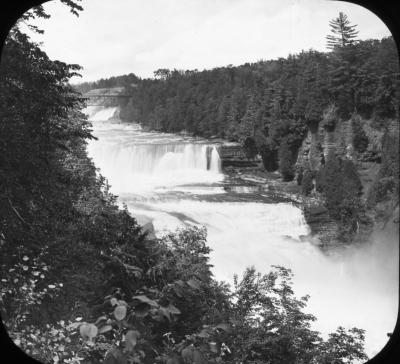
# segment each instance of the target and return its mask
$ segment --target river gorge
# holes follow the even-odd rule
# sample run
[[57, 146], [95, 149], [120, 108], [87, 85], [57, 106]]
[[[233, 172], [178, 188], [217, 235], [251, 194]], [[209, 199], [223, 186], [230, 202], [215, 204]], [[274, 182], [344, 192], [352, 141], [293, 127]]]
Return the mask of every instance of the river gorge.
[[321, 251], [306, 222], [301, 208], [288, 197], [283, 197], [265, 188], [253, 188], [247, 179], [223, 173], [218, 150], [218, 143], [198, 138], [143, 130], [139, 124], [121, 122], [118, 118], [118, 110], [114, 107], [89, 107], [85, 110], [93, 124], [93, 133], [98, 139], [89, 142], [88, 153], [100, 171], [108, 180], [120, 204], [126, 204], [129, 210], [142, 225], [151, 223], [157, 236], [182, 226], [206, 226], [208, 236], [208, 243], [212, 250], [210, 260], [215, 279], [232, 283], [234, 274], [241, 275], [245, 268], [252, 265], [259, 271], [266, 273], [272, 265], [281, 265], [293, 270], [295, 292], [298, 297], [309, 294], [310, 298], [307, 310], [318, 318], [313, 328], [326, 335], [341, 325], [347, 328], [356, 327], [366, 329], [366, 352], [370, 357], [376, 354], [388, 340], [387, 333], [392, 332], [397, 319], [398, 291], [398, 243], [378, 232], [370, 242], [361, 247], [349, 247], [336, 254], [328, 255]]

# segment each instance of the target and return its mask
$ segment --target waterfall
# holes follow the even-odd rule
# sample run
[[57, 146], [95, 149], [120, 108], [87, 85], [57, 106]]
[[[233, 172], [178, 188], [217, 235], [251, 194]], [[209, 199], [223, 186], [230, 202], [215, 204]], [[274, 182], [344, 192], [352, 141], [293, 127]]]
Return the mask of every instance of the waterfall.
[[89, 155], [96, 160], [96, 164], [100, 167], [101, 173], [108, 177], [114, 193], [134, 192], [140, 190], [148, 190], [160, 187], [198, 183], [211, 183], [220, 181], [222, 177], [219, 156], [214, 146], [210, 157], [207, 152], [208, 145], [202, 144], [173, 143], [165, 144], [148, 144], [126, 145], [114, 143], [101, 143], [91, 142], [89, 146]]
[[[129, 211], [137, 216], [145, 216], [151, 219], [158, 235], [165, 229], [169, 231], [183, 225], [203, 225], [207, 227], [207, 244], [211, 247], [210, 262], [215, 278], [231, 282], [234, 273], [241, 274], [246, 267], [253, 265], [261, 272], [266, 273], [272, 265], [281, 265], [293, 270], [296, 295], [312, 295], [305, 312], [315, 314], [319, 320], [313, 323], [313, 329], [321, 331], [324, 335], [335, 330], [339, 324], [349, 328], [354, 326], [366, 329], [366, 349], [371, 356], [387, 342], [386, 333], [393, 331], [397, 311], [398, 241], [377, 239], [380, 244], [364, 244], [362, 249], [355, 247], [346, 249], [346, 256], [326, 256], [307, 237], [309, 230], [301, 210], [296, 206], [289, 203], [264, 203], [254, 198], [254, 186], [237, 186], [223, 176], [217, 145], [206, 140], [165, 133], [143, 131], [139, 124], [119, 122], [115, 117], [115, 107], [87, 111], [93, 123], [94, 134], [99, 140], [90, 140], [88, 146], [88, 153], [102, 173], [110, 181], [112, 192], [119, 196], [118, 200], [127, 204]], [[215, 188], [223, 189], [211, 197], [207, 194]], [[235, 191], [240, 192], [240, 198], [235, 200]]]
[[[102, 174], [108, 178], [113, 192], [118, 194], [123, 193], [139, 193], [144, 190], [150, 191], [159, 188], [169, 187], [199, 183], [213, 183], [223, 180], [220, 158], [216, 146], [205, 141], [179, 138], [171, 134], [143, 132], [138, 124], [124, 124], [115, 120], [107, 120], [115, 115], [115, 108], [87, 109], [90, 120], [94, 122], [95, 133], [102, 141], [90, 141], [88, 148], [89, 156], [94, 159]], [[121, 130], [126, 130], [122, 134]]]
[[110, 119], [115, 116], [118, 110], [118, 107], [111, 107], [105, 108], [102, 106], [88, 106], [84, 111], [88, 116], [91, 121], [105, 121]]
[[211, 153], [210, 170], [219, 173], [221, 170], [221, 162], [219, 154], [216, 147], [214, 146]]

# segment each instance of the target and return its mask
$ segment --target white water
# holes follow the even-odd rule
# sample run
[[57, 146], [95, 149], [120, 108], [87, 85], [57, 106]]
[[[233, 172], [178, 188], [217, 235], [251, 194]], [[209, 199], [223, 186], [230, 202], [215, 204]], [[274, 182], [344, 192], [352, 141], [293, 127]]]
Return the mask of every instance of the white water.
[[[106, 120], [115, 115], [116, 108], [86, 110], [94, 122], [94, 133], [100, 140], [90, 142], [88, 149], [90, 155], [112, 186], [112, 191], [118, 195], [120, 202], [125, 202], [132, 213], [151, 218], [158, 235], [182, 225], [205, 225], [208, 231], [208, 243], [212, 249], [211, 262], [214, 266], [213, 272], [217, 279], [232, 282], [233, 273], [241, 274], [247, 266], [253, 265], [262, 272], [268, 272], [271, 265], [281, 265], [293, 269], [295, 294], [299, 297], [306, 294], [311, 295], [307, 310], [319, 319], [312, 327], [326, 335], [341, 325], [346, 328], [357, 327], [365, 329], [367, 354], [372, 358], [387, 342], [387, 333], [392, 332], [396, 321], [398, 294], [398, 245], [396, 239], [377, 235], [372, 243], [365, 245], [363, 249], [350, 249], [344, 254], [334, 257], [325, 256], [306, 236], [309, 230], [299, 209], [288, 203], [262, 203], [250, 198], [253, 189], [243, 186], [233, 186], [228, 193], [220, 165], [217, 147], [204, 140], [183, 137], [176, 135], [142, 131], [139, 125], [120, 123], [116, 120]], [[246, 192], [250, 199], [242, 199]]]

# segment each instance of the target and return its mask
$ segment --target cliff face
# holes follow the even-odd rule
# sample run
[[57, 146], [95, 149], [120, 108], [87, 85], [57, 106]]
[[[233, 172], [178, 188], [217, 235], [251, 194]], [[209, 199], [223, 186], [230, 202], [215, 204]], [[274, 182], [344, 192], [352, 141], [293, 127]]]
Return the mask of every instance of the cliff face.
[[[358, 115], [353, 115], [352, 119], [346, 120], [337, 119], [333, 125], [323, 119], [318, 125], [310, 128], [299, 150], [295, 166], [298, 171], [307, 169], [317, 172], [329, 153], [333, 152], [342, 158], [349, 159], [354, 163], [362, 185], [362, 201], [366, 203], [374, 184], [379, 178], [382, 156], [382, 138], [385, 131], [390, 135], [399, 135], [399, 121], [390, 119], [379, 131], [374, 125], [374, 120], [364, 120]], [[329, 212], [324, 206], [323, 197], [314, 192], [314, 196], [319, 196], [320, 203], [304, 207], [305, 217], [311, 229], [312, 233], [318, 237], [323, 245], [327, 246], [334, 244], [339, 233], [340, 227], [338, 223], [329, 216]], [[373, 224], [377, 222], [376, 213], [374, 207], [368, 206], [366, 214], [368, 219], [361, 223], [353, 241], [360, 242], [365, 241], [373, 230]], [[355, 119], [360, 124], [368, 140], [368, 144], [362, 152], [356, 150], [354, 146], [354, 130], [351, 122]], [[382, 209], [395, 209], [396, 203], [385, 201], [383, 206], [378, 206]]]
[[[303, 141], [298, 153], [298, 157], [295, 165], [297, 170], [302, 169], [309, 169], [317, 172], [329, 152], [334, 152], [344, 158], [352, 160], [355, 164], [363, 186], [363, 191], [364, 197], [368, 195], [368, 191], [379, 170], [381, 159], [382, 141], [381, 141], [384, 131], [375, 129], [371, 125], [373, 120], [363, 120], [358, 116], [354, 116], [360, 120], [362, 127], [368, 138], [368, 145], [362, 153], [356, 151], [353, 144], [354, 133], [352, 129], [352, 120], [338, 120], [333, 128], [326, 128], [322, 120], [315, 130], [309, 129], [306, 137]], [[392, 134], [398, 133], [399, 127], [397, 120], [390, 120], [387, 126], [387, 130]]]
[[220, 154], [222, 168], [229, 167], [257, 167], [256, 161], [248, 158], [244, 152], [242, 145], [239, 143], [223, 143], [219, 148], [219, 156]]
[[327, 128], [322, 120], [317, 127], [309, 128], [307, 135], [302, 144], [299, 151], [296, 163], [297, 168], [309, 169], [312, 171], [317, 171], [327, 156], [329, 152], [333, 151], [354, 161], [357, 157], [352, 144], [353, 134], [351, 126], [351, 120], [339, 120], [334, 127]]

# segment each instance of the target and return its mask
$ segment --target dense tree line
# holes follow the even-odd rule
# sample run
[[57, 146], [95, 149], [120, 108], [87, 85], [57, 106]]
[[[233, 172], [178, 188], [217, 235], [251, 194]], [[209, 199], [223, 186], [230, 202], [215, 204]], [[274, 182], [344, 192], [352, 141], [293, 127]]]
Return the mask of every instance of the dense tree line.
[[[128, 103], [121, 105], [121, 117], [126, 120], [135, 120], [152, 129], [173, 132], [185, 130], [204, 137], [218, 137], [242, 143], [246, 155], [250, 158], [261, 154], [264, 167], [269, 171], [279, 170], [284, 181], [290, 181], [298, 174], [304, 172], [294, 169], [298, 151], [308, 130], [315, 132], [321, 125], [328, 131], [333, 131], [340, 120], [350, 120], [353, 136], [352, 145], [359, 155], [366, 151], [369, 141], [362, 124], [366, 119], [371, 119], [373, 128], [384, 132], [391, 120], [399, 119], [399, 74], [398, 53], [392, 37], [375, 40], [360, 41], [356, 39], [357, 31], [342, 12], [338, 18], [331, 21], [332, 35], [327, 36], [329, 52], [304, 51], [296, 55], [234, 67], [230, 66], [201, 71], [186, 71], [162, 69], [155, 72], [155, 78], [140, 80], [135, 88], [130, 89], [134, 96]], [[320, 184], [318, 190], [324, 194], [331, 214], [339, 223], [344, 223], [356, 229], [359, 219], [346, 219], [346, 196], [340, 193], [329, 194], [329, 186]], [[347, 173], [338, 173], [335, 182], [346, 185], [351, 175], [356, 174], [356, 167], [353, 163], [344, 161]], [[318, 172], [323, 175], [322, 171], [305, 171], [307, 185], [301, 188], [306, 195], [314, 189], [313, 180]], [[359, 189], [350, 192], [355, 200], [351, 211], [356, 212], [355, 205], [361, 209], [357, 215], [363, 211]], [[381, 191], [391, 191], [393, 182], [388, 182]], [[332, 203], [333, 196], [338, 199], [336, 203]], [[337, 156], [340, 161], [347, 156]]]
[[[354, 112], [366, 119], [374, 118], [377, 128], [384, 127], [386, 119], [398, 117], [398, 91], [399, 74], [397, 50], [393, 38], [389, 37], [381, 40], [370, 40], [351, 43], [327, 53], [312, 51], [304, 51], [299, 54], [270, 61], [262, 61], [237, 67], [223, 67], [202, 71], [158, 70], [155, 79], [142, 79], [131, 91], [134, 95], [133, 99], [124, 107], [123, 116], [126, 120], [135, 120], [153, 129], [174, 132], [184, 130], [206, 137], [216, 136], [236, 141], [243, 142], [248, 138], [254, 140], [258, 151], [264, 158], [264, 164], [267, 168], [277, 169], [279, 148], [283, 140], [288, 144], [292, 152], [292, 162], [307, 130], [322, 121], [327, 109], [334, 107], [336, 111], [335, 116], [325, 123], [333, 128], [338, 118], [349, 119]], [[362, 148], [363, 142], [355, 141]]]
[[[249, 363], [347, 363], [366, 359], [363, 348], [364, 334], [360, 329], [345, 330], [340, 327], [325, 340], [310, 325], [317, 318], [304, 312], [308, 297], [296, 298], [293, 290], [290, 270], [274, 266], [269, 274], [261, 275], [252, 268], [247, 269], [241, 278], [236, 277], [233, 289], [214, 280], [211, 273], [205, 230], [196, 228], [171, 233], [162, 239], [149, 239], [126, 209], [119, 209], [106, 181], [98, 172], [86, 153], [86, 141], [91, 138], [91, 125], [81, 110], [84, 106], [78, 92], [67, 83], [80, 67], [52, 60], [17, 27], [10, 32], [1, 57], [0, 80], [0, 259], [1, 277], [0, 304], [2, 319], [14, 341], [26, 352], [44, 362], [97, 363]], [[251, 135], [257, 142], [248, 144], [250, 150], [264, 146], [266, 153], [290, 154], [291, 148], [301, 141], [307, 121], [289, 117], [305, 111], [294, 111], [286, 88], [267, 88], [261, 92], [264, 75], [277, 87], [282, 82], [290, 82], [279, 76], [287, 60], [264, 62], [235, 69], [231, 67], [206, 72], [175, 75], [162, 69], [158, 74], [159, 80], [144, 80], [139, 83], [138, 97], [144, 95], [137, 115], [166, 112], [162, 107], [172, 107], [163, 119], [152, 119], [157, 127], [177, 129], [181, 127], [173, 117], [176, 104], [187, 98], [192, 110], [184, 128], [211, 135], [223, 135], [219, 123], [224, 123], [229, 137], [241, 139]], [[312, 52], [289, 58], [294, 66], [299, 59], [326, 59], [325, 55]], [[243, 97], [252, 87], [273, 103], [262, 106], [263, 98], [255, 92]], [[203, 103], [192, 104], [192, 97], [205, 103], [210, 116], [200, 113]], [[40, 7], [29, 13], [28, 17], [47, 16]], [[223, 108], [214, 103], [211, 93], [225, 100]], [[193, 86], [192, 92], [178, 87], [182, 80]], [[165, 98], [174, 88], [180, 98]], [[260, 70], [257, 83], [253, 77], [253, 66]], [[307, 116], [316, 108], [309, 98]], [[159, 98], [171, 106], [157, 105], [151, 110]], [[393, 166], [388, 162], [385, 174], [393, 173]], [[279, 163], [282, 171], [290, 170], [290, 165]], [[213, 111], [221, 116], [217, 123], [211, 116]], [[259, 120], [260, 129], [255, 130], [253, 118]], [[388, 141], [387, 154], [392, 156], [393, 152]], [[67, 4], [76, 9], [75, 2], [67, 0]], [[295, 99], [305, 95], [295, 92]], [[217, 90], [212, 92], [209, 83]]]
[[[331, 34], [326, 37], [329, 52], [303, 51], [299, 54], [273, 60], [249, 63], [236, 67], [230, 66], [201, 71], [160, 69], [154, 72], [154, 79], [137, 79], [134, 84], [126, 85], [126, 90], [135, 96], [121, 104], [121, 119], [128, 121], [136, 121], [152, 129], [170, 132], [177, 132], [184, 130], [203, 137], [218, 137], [241, 143], [247, 156], [253, 158], [259, 154], [267, 171], [279, 170], [284, 181], [291, 181], [297, 174], [300, 185], [304, 172], [306, 185], [301, 188], [306, 195], [314, 190], [314, 180], [318, 171], [301, 171], [294, 169], [298, 151], [308, 130], [315, 132], [321, 125], [328, 131], [333, 131], [340, 120], [350, 120], [353, 136], [352, 144], [357, 153], [361, 154], [366, 151], [369, 141], [362, 124], [364, 120], [371, 119], [373, 128], [385, 132], [389, 121], [399, 118], [399, 66], [397, 49], [392, 37], [387, 37], [380, 40], [358, 40], [356, 26], [352, 25], [345, 14], [341, 13], [330, 22]], [[341, 201], [330, 204], [326, 189], [320, 185], [318, 190], [324, 194], [327, 200], [326, 204], [332, 214], [340, 223], [343, 219]], [[377, 182], [373, 191], [392, 191], [392, 180], [384, 186]], [[354, 189], [355, 205], [361, 206], [360, 193]], [[342, 180], [335, 182], [346, 184], [349, 173], [340, 173]], [[107, 85], [121, 85], [121, 81], [113, 82], [109, 78]], [[369, 201], [377, 201], [387, 197], [369, 197]], [[335, 193], [336, 198], [346, 198], [340, 193]], [[345, 155], [336, 157], [340, 160], [346, 159]], [[357, 169], [352, 163], [347, 169]], [[383, 193], [373, 192], [377, 196]]]
[[[392, 36], [378, 40], [354, 41], [356, 33], [343, 14], [336, 21], [333, 31], [337, 36], [328, 37], [329, 52], [304, 51], [299, 54], [275, 60], [250, 63], [237, 67], [223, 67], [202, 71], [157, 70], [154, 79], [141, 80], [131, 92], [135, 95], [126, 105], [122, 105], [121, 117], [127, 120], [134, 120], [153, 129], [172, 132], [185, 130], [204, 137], [219, 137], [242, 143], [247, 156], [251, 158], [257, 154], [261, 155], [264, 167], [269, 171], [279, 170], [285, 182], [291, 180], [301, 171], [294, 169], [298, 151], [308, 130], [315, 132], [322, 126], [328, 131], [333, 131], [340, 120], [350, 120], [353, 136], [352, 145], [359, 155], [366, 151], [369, 141], [363, 127], [365, 120], [372, 120], [371, 126], [384, 133], [391, 120], [399, 119], [399, 73], [398, 54]], [[358, 188], [349, 190], [350, 198], [332, 186], [319, 184], [318, 189], [325, 197], [330, 214], [341, 226], [346, 235], [351, 236], [358, 228], [364, 208]], [[378, 198], [369, 197], [370, 201], [384, 200], [396, 188], [391, 177], [376, 183], [373, 192]], [[355, 164], [345, 160], [346, 172], [337, 174], [331, 183], [342, 185], [351, 184], [352, 176], [357, 174]], [[321, 177], [324, 171], [305, 171], [305, 184], [302, 189], [307, 196], [314, 188], [313, 180], [318, 172]], [[348, 158], [342, 155], [336, 157], [340, 160]], [[398, 164], [398, 156], [392, 164]], [[345, 34], [340, 36], [341, 29]]]

